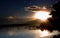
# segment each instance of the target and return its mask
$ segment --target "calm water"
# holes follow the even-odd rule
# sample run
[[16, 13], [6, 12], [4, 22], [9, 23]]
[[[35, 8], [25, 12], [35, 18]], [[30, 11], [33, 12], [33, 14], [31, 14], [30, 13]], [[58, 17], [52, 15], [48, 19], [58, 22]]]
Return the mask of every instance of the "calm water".
[[[18, 30], [15, 26], [14, 28], [8, 28], [0, 30], [0, 38], [53, 38], [54, 34], [55, 35], [58, 35], [60, 32], [56, 31], [50, 32], [47, 30], [41, 31], [40, 29], [34, 30], [29, 30], [22, 27], [18, 28]], [[55, 34], [55, 33], [56, 33], [57, 34]]]

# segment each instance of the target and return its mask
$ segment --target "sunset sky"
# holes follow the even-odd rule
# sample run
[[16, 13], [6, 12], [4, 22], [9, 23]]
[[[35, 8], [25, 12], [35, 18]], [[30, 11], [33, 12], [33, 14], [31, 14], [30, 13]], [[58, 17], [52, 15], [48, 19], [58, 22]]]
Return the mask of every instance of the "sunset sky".
[[[50, 6], [54, 4], [58, 1], [60, 0], [0, 0], [0, 16], [1, 20], [0, 18], [1, 21], [4, 20], [4, 23], [8, 18], [10, 16], [16, 17], [14, 18], [15, 20], [13, 21], [16, 22], [16, 19], [15, 18], [17, 17], [17, 19], [21, 19], [18, 21], [22, 22], [20, 21], [24, 22], [21, 20], [25, 20], [26, 22], [26, 19], [29, 20], [31, 19], [29, 18], [28, 19], [26, 18], [25, 17], [29, 16], [30, 17], [33, 13], [29, 12], [26, 12], [24, 8], [25, 7], [34, 6], [32, 5], [41, 6], [45, 6], [52, 7]], [[19, 18], [21, 17], [23, 17], [25, 18]], [[3, 23], [3, 22], [2, 21], [2, 23]]]

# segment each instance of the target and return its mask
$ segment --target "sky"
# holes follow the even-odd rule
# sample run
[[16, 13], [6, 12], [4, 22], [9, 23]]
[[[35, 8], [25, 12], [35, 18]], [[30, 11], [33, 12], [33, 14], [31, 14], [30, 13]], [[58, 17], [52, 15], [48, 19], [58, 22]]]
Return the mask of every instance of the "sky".
[[7, 16], [12, 15], [18, 13], [23, 14], [21, 13], [25, 14], [23, 13], [23, 9], [25, 6], [36, 5], [41, 6], [42, 5], [46, 5], [46, 4], [50, 6], [51, 5], [55, 3], [57, 1], [55, 0], [0, 0], [0, 16]]
[[32, 13], [25, 12], [24, 7], [35, 5], [38, 6], [46, 6], [44, 5], [49, 6], [50, 6], [56, 3], [56, 1], [60, 1], [58, 0], [0, 0], [0, 17], [4, 19], [7, 19], [7, 17], [12, 16], [17, 16], [18, 17], [19, 16], [20, 17], [24, 16], [22, 17], [26, 16], [30, 16]]

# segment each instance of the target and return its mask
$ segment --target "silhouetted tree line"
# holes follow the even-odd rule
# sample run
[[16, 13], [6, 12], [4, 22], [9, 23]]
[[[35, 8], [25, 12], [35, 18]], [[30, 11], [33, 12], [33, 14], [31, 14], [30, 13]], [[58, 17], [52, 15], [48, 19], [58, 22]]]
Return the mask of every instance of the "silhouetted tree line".
[[[53, 15], [54, 20], [51, 21], [52, 25], [53, 25], [53, 29], [58, 30], [60, 31], [60, 1], [58, 2], [55, 4], [54, 4], [52, 8], [54, 9], [51, 14]], [[55, 11], [54, 12], [54, 10], [55, 10]]]

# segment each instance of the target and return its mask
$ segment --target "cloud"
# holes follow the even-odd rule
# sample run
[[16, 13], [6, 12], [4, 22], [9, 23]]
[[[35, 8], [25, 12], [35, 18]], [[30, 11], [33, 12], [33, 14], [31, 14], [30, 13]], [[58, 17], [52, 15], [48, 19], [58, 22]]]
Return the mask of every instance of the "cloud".
[[34, 11], [38, 11], [42, 10], [47, 11], [52, 11], [52, 8], [47, 6], [41, 6], [43, 7], [34, 5], [32, 6], [24, 7], [25, 11], [32, 11], [30, 12]]
[[25, 10], [26, 11], [36, 11], [41, 9], [41, 7], [34, 5], [33, 6], [25, 7], [24, 6]]

